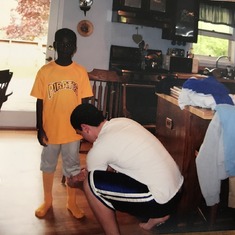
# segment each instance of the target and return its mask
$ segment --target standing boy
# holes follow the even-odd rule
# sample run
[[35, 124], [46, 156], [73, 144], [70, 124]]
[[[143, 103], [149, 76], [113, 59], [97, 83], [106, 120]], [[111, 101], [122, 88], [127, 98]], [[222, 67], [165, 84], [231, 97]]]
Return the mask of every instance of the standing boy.
[[81, 136], [75, 133], [70, 123], [70, 115], [72, 111], [77, 105], [81, 104], [83, 99], [93, 96], [87, 72], [84, 67], [74, 62], [72, 58], [77, 48], [77, 38], [75, 33], [69, 29], [65, 28], [58, 30], [55, 34], [55, 40], [53, 44], [54, 48], [58, 55], [57, 59], [43, 66], [38, 72], [31, 93], [31, 95], [37, 98], [36, 108], [37, 128], [37, 135], [39, 143], [43, 146], [41, 157], [41, 164], [40, 168], [42, 172], [44, 195], [44, 203], [35, 211], [35, 215], [40, 218], [44, 217], [48, 211], [52, 206], [53, 197], [52, 192], [53, 181], [59, 155], [61, 154], [63, 166], [62, 165], [63, 173], [67, 178], [67, 208], [77, 219], [84, 217], [84, 212], [76, 205], [76, 188], [69, 187], [69, 181], [76, 185], [79, 179], [78, 176], [81, 170], [80, 166], [79, 155], [80, 142]]

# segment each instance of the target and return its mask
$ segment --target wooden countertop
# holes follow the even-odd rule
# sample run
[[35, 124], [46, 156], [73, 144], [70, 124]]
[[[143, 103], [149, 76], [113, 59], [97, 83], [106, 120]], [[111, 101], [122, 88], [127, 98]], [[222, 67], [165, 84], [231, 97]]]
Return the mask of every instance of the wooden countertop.
[[[213, 118], [214, 114], [215, 111], [214, 111], [210, 109], [201, 108], [192, 106], [185, 106], [185, 109], [183, 110], [188, 110], [190, 112], [203, 119], [206, 119], [211, 120]], [[165, 94], [161, 94], [157, 93], [155, 94], [162, 98], [178, 106], [179, 106], [178, 103], [178, 99], [175, 98], [171, 96]]]
[[208, 77], [208, 76], [200, 74], [188, 73], [174, 73], [174, 75], [178, 77], [180, 79], [187, 79], [191, 77], [195, 77], [201, 79], [199, 78], [204, 78]]
[[[203, 79], [209, 76], [207, 75], [198, 74], [190, 73], [173, 73], [174, 76], [176, 76], [180, 79], [186, 79], [186, 80], [190, 78], [191, 77], [195, 77], [199, 79]], [[218, 81], [222, 83], [235, 83], [235, 80], [231, 79], [219, 78], [217, 78]]]

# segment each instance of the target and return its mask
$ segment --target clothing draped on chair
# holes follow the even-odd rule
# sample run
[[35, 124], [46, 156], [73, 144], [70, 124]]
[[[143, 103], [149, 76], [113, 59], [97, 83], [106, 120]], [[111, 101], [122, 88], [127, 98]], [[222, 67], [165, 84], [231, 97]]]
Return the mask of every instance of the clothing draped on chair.
[[[207, 206], [212, 206], [220, 202], [220, 193], [221, 181], [229, 177], [233, 177], [235, 176], [235, 150], [234, 146], [235, 132], [235, 127], [234, 123], [235, 117], [235, 106], [226, 104], [221, 104], [216, 106], [216, 112], [213, 118], [208, 127], [203, 143], [200, 148], [196, 161], [197, 170], [199, 182], [201, 188], [202, 194], [205, 199]], [[235, 202], [235, 199], [231, 197], [235, 193], [234, 184], [232, 178], [231, 178], [230, 183], [230, 189], [231, 191], [229, 200], [229, 206], [235, 208], [235, 206], [231, 201]]]
[[8, 70], [1, 70], [0, 73], [0, 109], [1, 111], [2, 104], [7, 101], [8, 97], [14, 93], [12, 92], [8, 94], [6, 94], [7, 89], [12, 77], [13, 73]]

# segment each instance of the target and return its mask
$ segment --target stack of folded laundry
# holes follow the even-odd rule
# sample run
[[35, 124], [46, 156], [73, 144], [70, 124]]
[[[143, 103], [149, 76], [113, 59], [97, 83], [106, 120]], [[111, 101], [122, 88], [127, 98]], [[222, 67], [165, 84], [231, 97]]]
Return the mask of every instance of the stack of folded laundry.
[[181, 87], [173, 86], [174, 87], [170, 88], [170, 95], [175, 98], [178, 99], [182, 89]]
[[189, 105], [198, 107], [211, 109], [214, 110], [217, 104], [227, 104], [234, 105], [235, 103], [235, 96], [231, 94], [229, 94], [229, 91], [227, 87], [216, 79], [214, 76], [210, 76], [204, 79], [198, 79], [194, 77], [192, 77], [187, 80], [184, 83], [182, 87], [181, 93], [179, 95], [178, 101], [180, 109], [184, 109], [185, 106]]

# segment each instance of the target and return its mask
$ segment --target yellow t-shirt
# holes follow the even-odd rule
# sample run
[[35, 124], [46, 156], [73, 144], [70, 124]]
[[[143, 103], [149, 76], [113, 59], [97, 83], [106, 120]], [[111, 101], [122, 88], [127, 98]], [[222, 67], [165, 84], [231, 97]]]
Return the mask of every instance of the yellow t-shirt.
[[43, 100], [43, 127], [47, 135], [48, 139], [48, 144], [60, 144], [72, 142], [81, 139], [81, 136], [77, 134], [73, 128], [70, 123], [70, 116], [75, 107], [81, 103], [82, 98], [90, 97], [93, 96], [91, 86], [86, 69], [80, 65], [74, 62], [68, 66], [60, 66], [53, 61], [43, 66], [38, 72], [30, 95]]

